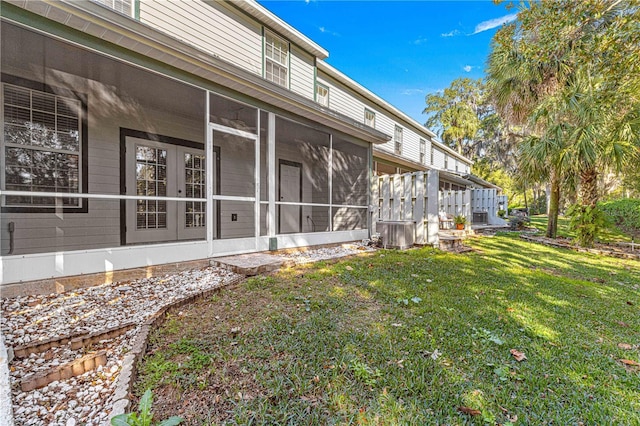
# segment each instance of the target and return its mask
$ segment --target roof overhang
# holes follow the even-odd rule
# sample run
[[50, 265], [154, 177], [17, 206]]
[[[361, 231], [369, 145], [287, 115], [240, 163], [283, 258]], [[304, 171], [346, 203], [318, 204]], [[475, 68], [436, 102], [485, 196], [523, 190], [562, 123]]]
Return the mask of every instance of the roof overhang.
[[472, 174], [467, 174], [462, 177], [479, 185], [480, 185], [485, 188], [490, 188], [495, 189], [501, 191], [502, 189], [501, 187], [491, 183], [479, 177]]
[[445, 180], [452, 183], [468, 186], [473, 186], [473, 182], [469, 180], [465, 179], [458, 175], [450, 172], [444, 171], [440, 170], [442, 171], [439, 171], [439, 175], [441, 180]]
[[[391, 136], [365, 125], [342, 114], [323, 107], [311, 100], [266, 80], [259, 76], [178, 40], [136, 20], [107, 8], [91, 1], [80, 2], [49, 0], [10, 0], [3, 2], [2, 17], [12, 21], [11, 5], [17, 7], [110, 43], [120, 46], [142, 56], [158, 61], [215, 84], [240, 93], [298, 116], [308, 119], [364, 141], [375, 144], [382, 144], [391, 140]], [[22, 23], [19, 19], [13, 22]]]
[[383, 160], [387, 162], [395, 164], [402, 167], [410, 169], [413, 171], [420, 171], [429, 170], [429, 167], [417, 162], [407, 159], [407, 158], [398, 156], [392, 153], [374, 146], [373, 153], [374, 160]]

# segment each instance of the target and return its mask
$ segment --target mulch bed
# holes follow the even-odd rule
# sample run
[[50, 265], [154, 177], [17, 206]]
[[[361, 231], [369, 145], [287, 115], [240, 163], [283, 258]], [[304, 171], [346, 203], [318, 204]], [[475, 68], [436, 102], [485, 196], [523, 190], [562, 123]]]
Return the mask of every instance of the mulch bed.
[[554, 247], [565, 248], [580, 252], [590, 253], [621, 258], [640, 260], [640, 243], [637, 247], [633, 248], [629, 245], [596, 243], [593, 248], [585, 248], [574, 245], [570, 239], [562, 237], [555, 238], [555, 239], [542, 236], [537, 236], [526, 234], [521, 234], [520, 237], [525, 240], [539, 243]]

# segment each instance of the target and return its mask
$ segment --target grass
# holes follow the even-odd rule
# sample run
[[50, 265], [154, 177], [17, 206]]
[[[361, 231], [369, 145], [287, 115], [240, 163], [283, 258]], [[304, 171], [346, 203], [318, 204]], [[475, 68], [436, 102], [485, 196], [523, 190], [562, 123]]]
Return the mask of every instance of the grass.
[[[614, 225], [610, 225], [601, 231], [600, 235], [598, 236], [598, 240], [602, 242], [629, 242], [632, 240], [631, 236], [626, 234]], [[569, 229], [569, 224], [570, 220], [568, 217], [560, 216], [558, 218], [558, 228], [557, 235], [558, 237], [575, 238], [575, 233]], [[548, 219], [547, 215], [537, 215], [531, 217], [531, 222], [530, 226], [537, 228], [544, 233], [546, 230]]]
[[[640, 373], [636, 367], [623, 365], [620, 359], [639, 361], [640, 297], [640, 262], [601, 257], [528, 243], [510, 234], [471, 240], [475, 253], [455, 255], [428, 248], [402, 252], [385, 251], [336, 263], [322, 263], [289, 269], [268, 277], [257, 277], [174, 313], [152, 336], [150, 350], [142, 363], [136, 387], [138, 396], [147, 388], [155, 389], [154, 412], [161, 418], [179, 414], [190, 424], [379, 424], [383, 425], [444, 424], [452, 425], [475, 424], [640, 424]], [[512, 348], [524, 353], [527, 359], [519, 363], [510, 352]]]

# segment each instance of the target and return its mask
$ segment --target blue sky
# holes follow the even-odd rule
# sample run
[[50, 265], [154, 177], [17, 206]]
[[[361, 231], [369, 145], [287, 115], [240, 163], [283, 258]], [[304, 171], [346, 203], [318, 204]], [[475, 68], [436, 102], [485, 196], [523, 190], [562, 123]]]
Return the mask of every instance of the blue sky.
[[427, 118], [422, 113], [425, 95], [443, 89], [458, 77], [482, 78], [483, 74], [492, 36], [503, 23], [514, 20], [517, 9], [508, 9], [508, 2], [495, 6], [492, 1], [405, 1], [259, 0], [261, 4], [325, 49], [329, 51], [327, 62], [421, 123]]

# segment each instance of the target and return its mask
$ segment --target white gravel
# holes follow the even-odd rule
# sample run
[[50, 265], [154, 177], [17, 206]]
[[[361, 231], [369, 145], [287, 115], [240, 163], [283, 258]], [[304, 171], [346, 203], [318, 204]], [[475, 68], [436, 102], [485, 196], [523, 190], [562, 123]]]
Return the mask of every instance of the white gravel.
[[[7, 348], [63, 336], [98, 332], [130, 323], [141, 324], [165, 305], [205, 290], [221, 286], [237, 275], [223, 269], [211, 267], [200, 270], [193, 270], [171, 275], [103, 285], [65, 293], [42, 296], [24, 296], [0, 300], [0, 330], [4, 336]], [[122, 367], [124, 356], [130, 349], [138, 329], [137, 327], [116, 338], [102, 341], [87, 348], [74, 351], [67, 345], [21, 359], [14, 359], [10, 365], [10, 379], [14, 419], [16, 425], [100, 425], [106, 423], [113, 403], [112, 399], [116, 380]], [[43, 388], [27, 392], [20, 391], [20, 380], [29, 376], [100, 350], [107, 351], [107, 365], [73, 378], [54, 382]], [[374, 250], [363, 244], [347, 244], [341, 246], [291, 252], [281, 255], [299, 264], [341, 257]]]
[[279, 256], [292, 260], [297, 264], [301, 264], [318, 261], [338, 258], [365, 252], [375, 251], [376, 250], [364, 244], [358, 243], [351, 244], [345, 244], [340, 246], [306, 250], [290, 251]]
[[[0, 300], [1, 313], [0, 328], [7, 346], [18, 346], [33, 342], [74, 334], [98, 332], [132, 322], [141, 324], [165, 305], [205, 290], [221, 286], [237, 275], [222, 269], [213, 267], [200, 270], [192, 270], [176, 274], [92, 287], [76, 291], [44, 296], [24, 296]], [[114, 339], [100, 341], [87, 349], [71, 350], [69, 345], [51, 349], [43, 354], [34, 354], [24, 359], [14, 359], [10, 366], [10, 378], [15, 425], [62, 425], [73, 424], [96, 425], [105, 423], [111, 408], [115, 382], [121, 368], [124, 355], [130, 349], [138, 329], [135, 328]], [[107, 350], [107, 365], [77, 377], [54, 382], [43, 388], [23, 393], [18, 385], [21, 379], [99, 350]]]

